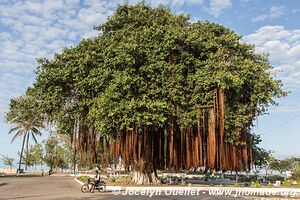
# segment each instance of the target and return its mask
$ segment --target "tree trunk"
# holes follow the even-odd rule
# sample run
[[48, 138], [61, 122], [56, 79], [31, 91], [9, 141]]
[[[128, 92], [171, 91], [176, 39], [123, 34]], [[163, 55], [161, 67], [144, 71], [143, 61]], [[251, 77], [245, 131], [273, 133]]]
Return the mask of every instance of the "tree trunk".
[[153, 136], [151, 133], [149, 134], [148, 130], [145, 129], [144, 134], [146, 134], [143, 139], [144, 144], [143, 155], [141, 155], [140, 159], [134, 161], [134, 169], [132, 173], [132, 178], [131, 182], [135, 182], [134, 183], [143, 185], [144, 184], [155, 184], [160, 183], [159, 179], [158, 178], [154, 161], [154, 159], [149, 157], [152, 156], [150, 155], [155, 156], [149, 151], [153, 151], [152, 150], [149, 144], [153, 142], [150, 143], [150, 137]]
[[73, 149], [74, 147], [73, 152], [74, 150], [73, 157], [73, 172], [75, 175], [76, 171], [76, 165], [77, 149], [77, 139], [79, 132], [79, 121], [78, 119], [74, 121], [73, 137]]
[[266, 179], [268, 176], [268, 170], [269, 170], [267, 166], [266, 171]]
[[154, 171], [148, 171], [150, 172], [142, 171], [133, 171], [132, 174], [132, 178], [131, 182], [133, 182], [137, 184], [143, 185], [144, 184], [156, 184], [160, 183], [160, 180], [159, 180], [156, 172]]
[[17, 172], [17, 174], [19, 174], [21, 167], [21, 163], [23, 154], [24, 148], [26, 137], [27, 134], [24, 134], [23, 143], [22, 144], [22, 148], [20, 154], [19, 166]]
[[135, 169], [132, 174], [132, 178], [131, 182], [135, 182], [134, 183], [143, 185], [144, 184], [151, 184], [160, 183], [160, 182], [158, 178], [156, 170], [153, 167], [150, 163], [144, 162], [146, 161], [142, 158], [138, 164], [136, 164]]
[[239, 176], [238, 175], [238, 171], [236, 171], [235, 178], [236, 178], [235, 183], [238, 183]]
[[217, 147], [216, 140], [215, 123], [215, 113], [213, 108], [210, 108], [209, 111], [209, 120], [208, 127], [207, 148], [207, 160], [208, 164], [207, 165], [209, 169], [216, 169], [216, 158], [217, 154], [216, 153]]

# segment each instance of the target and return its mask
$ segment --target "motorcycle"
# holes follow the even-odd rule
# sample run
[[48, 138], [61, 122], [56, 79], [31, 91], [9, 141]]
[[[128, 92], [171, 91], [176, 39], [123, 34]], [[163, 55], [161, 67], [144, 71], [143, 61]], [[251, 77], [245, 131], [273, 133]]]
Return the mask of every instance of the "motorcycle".
[[88, 182], [83, 185], [82, 184], [81, 191], [84, 193], [90, 192], [95, 189], [99, 191], [99, 192], [103, 192], [106, 191], [106, 183], [103, 181], [101, 181], [97, 183], [95, 183], [95, 180], [91, 178], [90, 178], [86, 181]]

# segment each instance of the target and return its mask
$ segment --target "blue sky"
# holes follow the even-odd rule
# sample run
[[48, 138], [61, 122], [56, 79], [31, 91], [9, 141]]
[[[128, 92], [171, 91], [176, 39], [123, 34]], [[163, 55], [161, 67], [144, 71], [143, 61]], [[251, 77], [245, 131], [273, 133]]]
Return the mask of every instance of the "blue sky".
[[[291, 92], [288, 97], [278, 100], [279, 106], [270, 108], [269, 115], [259, 117], [254, 131], [262, 136], [263, 141], [261, 145], [265, 148], [274, 150], [276, 156], [281, 157], [300, 155], [300, 136], [299, 132], [300, 118], [300, 71], [300, 0], [288, 0], [284, 1], [276, 0], [165, 0], [156, 0], [147, 2], [154, 6], [161, 4], [168, 5], [174, 13], [192, 14], [191, 21], [204, 20], [220, 23], [233, 30], [243, 36], [243, 41], [255, 44], [257, 53], [270, 53], [270, 63], [275, 67], [272, 73], [275, 77], [283, 80], [284, 89]], [[135, 0], [124, 1], [120, 0], [30, 0], [0, 0], [0, 136], [0, 154], [8, 155], [16, 158], [21, 146], [21, 139], [17, 139], [14, 143], [10, 144], [11, 136], [7, 133], [11, 125], [3, 123], [5, 112], [7, 112], [9, 100], [22, 94], [34, 80], [35, 59], [39, 57], [46, 57], [51, 58], [55, 52], [59, 52], [65, 47], [75, 46], [82, 38], [93, 37], [98, 33], [92, 28], [104, 22], [108, 16], [112, 14], [117, 5], [125, 2], [132, 3], [139, 2]]]

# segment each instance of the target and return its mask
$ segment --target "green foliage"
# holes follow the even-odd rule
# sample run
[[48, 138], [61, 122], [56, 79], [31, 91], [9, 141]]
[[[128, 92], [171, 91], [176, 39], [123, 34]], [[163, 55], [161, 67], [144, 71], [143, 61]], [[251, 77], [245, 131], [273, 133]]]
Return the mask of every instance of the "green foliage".
[[296, 180], [300, 181], [300, 162], [293, 170], [293, 176]]
[[42, 117], [41, 113], [38, 109], [38, 103], [36, 99], [33, 96], [29, 95], [26, 94], [26, 95], [19, 97], [20, 98], [11, 99], [9, 106], [9, 111], [6, 115], [5, 118], [6, 122], [11, 123], [13, 123], [18, 120], [21, 121], [26, 121], [30, 119], [31, 118], [35, 118], [37, 121], [37, 118], [42, 119]]
[[45, 143], [45, 151], [44, 162], [50, 167], [51, 171], [56, 162], [56, 149], [58, 145], [58, 142], [55, 137], [51, 136], [53, 137], [48, 138], [44, 143]]
[[279, 160], [278, 167], [277, 165], [277, 169], [280, 173], [284, 173], [282, 172], [290, 170], [293, 168], [293, 164], [292, 160], [287, 158], [288, 159]]
[[[34, 157], [32, 151], [33, 150], [29, 148], [28, 150], [26, 149], [22, 156], [22, 164], [26, 165], [25, 166], [26, 171], [28, 169], [26, 168], [34, 165]], [[20, 157], [20, 152], [18, 152], [19, 154]]]
[[8, 156], [2, 155], [1, 161], [2, 160], [4, 164], [5, 165], [10, 166], [11, 169], [13, 166], [14, 158]]
[[234, 185], [232, 186], [236, 187], [240, 187], [240, 184], [238, 183], [234, 183]]
[[[22, 148], [20, 154], [19, 169], [20, 169], [22, 161], [24, 148], [26, 144], [26, 150], [28, 154], [29, 148], [28, 150], [30, 135], [37, 144], [36, 136], [41, 136], [40, 128], [41, 129], [45, 128], [44, 123], [44, 116], [38, 108], [38, 101], [34, 97], [29, 95], [25, 95], [20, 97], [16, 99], [12, 99], [9, 106], [9, 111], [6, 115], [6, 122], [13, 124], [14, 126], [9, 132], [9, 134], [14, 133], [14, 135], [11, 141], [12, 142], [18, 137], [23, 137]], [[26, 157], [26, 163], [30, 163], [30, 159]]]
[[49, 166], [51, 170], [58, 167], [59, 168], [64, 169], [68, 168], [68, 166], [70, 162], [71, 157], [70, 154], [67, 149], [65, 149], [55, 136], [50, 136], [45, 142], [44, 140], [45, 145], [45, 149], [44, 162]]
[[[280, 160], [276, 159], [271, 156], [270, 156], [268, 160], [269, 166], [269, 167], [271, 170], [275, 170], [281, 173], [281, 174], [286, 171], [291, 171], [295, 174], [297, 174], [297, 169], [300, 164], [300, 159], [296, 157], [293, 157]], [[295, 179], [297, 179], [296, 177]]]
[[[22, 165], [23, 163], [26, 167], [26, 168], [31, 166], [35, 166], [43, 163], [43, 148], [41, 144], [37, 144], [37, 143], [33, 145], [30, 145], [28, 149], [27, 148], [22, 156]], [[20, 151], [19, 154], [20, 156]]]
[[84, 183], [86, 183], [89, 178], [88, 176], [80, 176], [75, 178], [77, 178], [77, 179]]
[[[239, 176], [238, 181], [241, 182], [248, 182], [257, 181], [258, 177], [258, 175], [247, 175], [239, 174]], [[231, 180], [234, 180], [237, 179], [233, 176], [230, 177]]]
[[73, 122], [76, 118], [88, 118], [90, 126], [96, 127], [102, 134], [106, 134], [112, 129], [131, 129], [134, 123], [140, 126], [147, 126], [162, 127], [168, 125], [176, 117], [181, 127], [196, 123], [197, 118], [195, 108], [212, 106], [213, 98], [213, 92], [216, 87], [226, 90], [227, 101], [226, 110], [226, 126], [228, 141], [237, 142], [240, 134], [235, 131], [251, 121], [253, 117], [249, 117], [249, 113], [261, 114], [269, 104], [275, 104], [271, 97], [278, 97], [286, 95], [280, 90], [281, 82], [273, 80], [266, 71], [272, 68], [269, 64], [265, 56], [254, 54], [254, 47], [240, 42], [241, 37], [230, 30], [218, 24], [203, 22], [189, 23], [189, 17], [182, 14], [174, 15], [166, 7], [151, 8], [142, 3], [133, 6], [125, 5], [119, 7], [107, 22], [97, 27], [102, 33], [96, 38], [81, 41], [76, 47], [64, 50], [62, 54], [56, 54], [53, 60], [39, 59], [36, 82], [29, 92], [40, 100], [40, 109], [49, 115], [49, 119], [56, 122], [61, 133], [71, 133]]
[[108, 182], [113, 183], [117, 182], [116, 181], [116, 178], [114, 177], [110, 177], [109, 179], [108, 177]]
[[282, 186], [287, 187], [288, 187], [292, 186], [292, 182], [294, 181], [291, 180], [285, 180], [282, 182]]
[[268, 187], [273, 187], [274, 186], [272, 182], [269, 182], [267, 186]]
[[[232, 143], [239, 144], [242, 131], [249, 132], [255, 116], [265, 113], [267, 106], [276, 104], [273, 99], [287, 95], [281, 89], [282, 84], [279, 80], [275, 80], [267, 71], [272, 69], [266, 56], [254, 53], [254, 46], [241, 42], [241, 36], [219, 24], [200, 21], [193, 23], [189, 22], [189, 17], [183, 14], [175, 15], [168, 9], [162, 6], [152, 8], [142, 3], [134, 5], [120, 5], [104, 24], [98, 26], [99, 36], [93, 39], [83, 39], [76, 47], [64, 49], [63, 53], [57, 54], [51, 60], [43, 58], [38, 59], [37, 76], [33, 87], [28, 89], [27, 94], [36, 101], [28, 108], [20, 106], [26, 110], [33, 108], [46, 115], [48, 121], [54, 123], [58, 133], [72, 135], [77, 120], [86, 130], [95, 129], [103, 135], [120, 130], [132, 130], [133, 126], [143, 127], [166, 128], [175, 121], [182, 128], [192, 125], [197, 124], [197, 109], [211, 107], [214, 102], [214, 93], [217, 88], [224, 90], [226, 98], [225, 117], [226, 140]], [[266, 153], [256, 147], [254, 155], [256, 164], [263, 166]], [[11, 105], [11, 112], [7, 118], [9, 122], [16, 113], [22, 113], [12, 100]], [[48, 151], [46, 158], [48, 164], [53, 165], [53, 155]]]
[[258, 145], [261, 141], [260, 136], [256, 135], [254, 135], [253, 138], [253, 161], [256, 171], [258, 171], [262, 169], [263, 168], [269, 167], [269, 161], [273, 159], [272, 155], [272, 151], [268, 151], [258, 146]]
[[260, 182], [256, 181], [251, 183], [251, 187], [257, 187], [255, 188], [261, 187], [261, 186]]
[[42, 164], [43, 162], [43, 156], [44, 152], [42, 151], [44, 151], [42, 145], [40, 144], [36, 144], [32, 146], [31, 149], [33, 157], [34, 157], [33, 162], [34, 165]]
[[23, 138], [26, 138], [28, 144], [28, 139], [30, 134], [36, 143], [37, 142], [36, 137], [36, 135], [40, 136], [41, 134], [42, 133], [38, 130], [45, 127], [44, 126], [44, 119], [42, 115], [37, 108], [38, 107], [37, 100], [32, 97], [33, 96], [29, 96], [25, 95], [27, 96], [22, 96], [16, 99], [12, 99], [9, 106], [10, 107], [9, 111], [6, 115], [6, 120], [7, 122], [15, 125], [9, 132], [9, 134], [16, 132], [12, 139], [12, 143], [18, 136], [26, 136]]
[[266, 177], [266, 181], [274, 182], [279, 181], [283, 181], [284, 179], [284, 177], [277, 175], [272, 175], [274, 176], [270, 176]]

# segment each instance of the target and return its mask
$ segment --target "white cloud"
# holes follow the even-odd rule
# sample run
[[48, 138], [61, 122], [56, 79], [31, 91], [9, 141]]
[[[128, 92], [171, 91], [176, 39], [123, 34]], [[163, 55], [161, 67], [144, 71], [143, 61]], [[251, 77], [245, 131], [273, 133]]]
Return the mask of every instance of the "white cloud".
[[26, 2], [25, 5], [28, 9], [29, 10], [33, 12], [40, 12], [42, 9], [42, 5], [40, 3], [36, 2]]
[[193, 23], [203, 20], [200, 18], [196, 17], [192, 17], [189, 21], [192, 23]]
[[216, 17], [217, 17], [225, 10], [231, 7], [232, 5], [231, 0], [210, 0], [208, 11], [210, 14]]
[[85, 33], [82, 38], [86, 38], [84, 39], [90, 38], [97, 37], [95, 36], [99, 35], [99, 31], [93, 30], [92, 31]]
[[[296, 36], [299, 30], [295, 30], [289, 31], [291, 30], [287, 30], [282, 26], [264, 26], [255, 31], [255, 33], [245, 36], [245, 39], [248, 41], [254, 42], [257, 46], [261, 46], [263, 44], [268, 41], [275, 40], [290, 40]], [[300, 31], [299, 34], [300, 36]]]
[[[53, 0], [49, 1], [43, 0], [28, 0], [24, 1], [10, 0], [0, 0], [0, 22], [1, 26], [0, 37], [0, 42], [1, 46], [0, 51], [0, 112], [7, 109], [10, 98], [21, 95], [32, 82], [34, 78], [34, 69], [36, 65], [36, 57], [52, 57], [54, 53], [59, 52], [65, 47], [74, 46], [78, 43], [80, 39], [93, 37], [99, 35], [98, 31], [93, 30], [93, 26], [97, 26], [106, 21], [107, 17], [112, 14], [117, 5], [125, 2], [132, 3], [137, 3], [141, 0], [116, 0], [112, 1], [108, 0]], [[169, 6], [178, 8], [184, 5], [198, 5], [203, 4], [203, 0], [159, 0], [155, 1], [148, 1], [153, 6], [164, 4]]]
[[292, 10], [293, 15], [294, 14], [299, 12], [300, 9], [296, 8], [295, 8], [293, 9]]
[[253, 22], [257, 22], [266, 20], [268, 17], [268, 15], [264, 14], [260, 15], [256, 17], [253, 17], [252, 20]]
[[257, 53], [269, 53], [270, 57], [270, 61], [274, 68], [270, 73], [277, 79], [281, 79], [283, 82], [283, 89], [286, 91], [291, 91], [291, 94], [281, 100], [278, 100], [280, 106], [271, 107], [270, 112], [273, 113], [296, 112], [300, 111], [299, 101], [300, 89], [300, 44], [299, 40], [300, 36], [300, 29], [289, 30], [284, 28], [283, 26], [264, 26], [257, 30], [252, 34], [245, 36], [244, 39], [246, 41], [255, 44]]
[[285, 11], [285, 7], [283, 6], [272, 6], [270, 10], [270, 18], [277, 18], [283, 15], [284, 15]]
[[170, 0], [169, 2], [171, 3], [168, 3], [172, 5], [170, 6], [183, 6], [184, 4], [189, 5], [198, 5], [203, 4], [203, 0]]
[[4, 113], [7, 112], [9, 100], [12, 98], [18, 97], [21, 93], [23, 93], [25, 89], [23, 86], [25, 85], [29, 86], [32, 82], [32, 78], [28, 77], [23, 74], [19, 74], [9, 71], [11, 72], [4, 72], [2, 71], [0, 75], [0, 110], [1, 118], [3, 118]]
[[[204, 0], [154, 0], [146, 0], [146, 3], [150, 4], [150, 5], [155, 7], [162, 4], [163, 5], [167, 5], [173, 7], [180, 7], [184, 5], [199, 5], [203, 4]], [[128, 3], [133, 4], [139, 3], [142, 1], [138, 0], [129, 0]], [[114, 3], [123, 3], [127, 1], [122, 0], [118, 0]]]
[[104, 0], [92, 1], [84, 1], [84, 6], [80, 5], [80, 0], [52, 0], [50, 1], [38, 0], [30, 1], [1, 1], [0, 6], [0, 21], [1, 25], [0, 38], [1, 47], [0, 52], [0, 108], [1, 116], [7, 109], [9, 101], [12, 97], [20, 96], [33, 81], [34, 77], [34, 69], [36, 65], [36, 57], [50, 57], [56, 52], [60, 52], [64, 47], [74, 45], [85, 35], [91, 36], [91, 32], [95, 34], [93, 30], [93, 26], [103, 23], [108, 15], [112, 12], [113, 8], [109, 7], [110, 3]]
[[283, 6], [272, 6], [267, 13], [263, 14], [260, 15], [252, 18], [251, 20], [254, 22], [259, 22], [264, 21], [268, 19], [272, 19], [280, 17], [284, 15], [285, 13], [285, 7]]
[[255, 33], [245, 36], [244, 39], [246, 41], [255, 44], [257, 53], [269, 53], [271, 63], [275, 66], [274, 70], [278, 72], [277, 77], [283, 80], [284, 83], [287, 88], [292, 88], [295, 90], [300, 90], [300, 45], [299, 41], [300, 35], [300, 29], [292, 30], [288, 30], [281, 26], [265, 26], [258, 29]]

